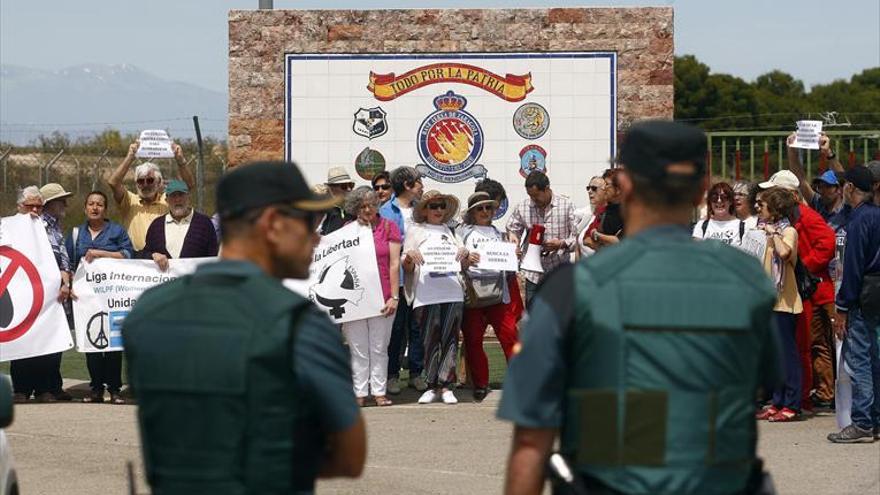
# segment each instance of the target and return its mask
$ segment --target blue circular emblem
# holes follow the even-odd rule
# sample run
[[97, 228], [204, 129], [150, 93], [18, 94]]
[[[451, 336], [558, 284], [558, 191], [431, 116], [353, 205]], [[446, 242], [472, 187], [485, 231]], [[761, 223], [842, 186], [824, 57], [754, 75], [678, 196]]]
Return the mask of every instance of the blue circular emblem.
[[504, 198], [500, 203], [493, 217], [493, 220], [497, 220], [504, 216], [507, 211], [509, 206], [509, 202], [507, 198]]
[[475, 117], [463, 110], [467, 103], [466, 98], [451, 91], [434, 98], [435, 112], [431, 113], [422, 123], [418, 132], [418, 152], [425, 165], [433, 171], [441, 175], [450, 176], [461, 175], [476, 164], [483, 150], [483, 132]]
[[537, 145], [529, 145], [520, 150], [520, 173], [523, 177], [527, 177], [532, 171], [539, 171], [543, 173], [547, 173], [546, 162], [547, 153], [543, 148]]

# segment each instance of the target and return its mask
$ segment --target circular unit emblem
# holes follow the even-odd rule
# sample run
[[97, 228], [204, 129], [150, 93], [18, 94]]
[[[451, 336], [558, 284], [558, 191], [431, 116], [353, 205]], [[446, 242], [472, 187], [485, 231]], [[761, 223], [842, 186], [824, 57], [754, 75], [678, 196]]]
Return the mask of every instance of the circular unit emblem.
[[509, 202], [507, 198], [504, 198], [500, 203], [493, 217], [493, 220], [497, 220], [504, 216], [507, 211], [509, 206]]
[[378, 151], [367, 147], [360, 152], [355, 159], [355, 167], [356, 171], [360, 177], [368, 181], [372, 180], [376, 175], [385, 170], [386, 164], [384, 156]]
[[521, 150], [519, 154], [520, 158], [520, 173], [523, 177], [527, 177], [531, 172], [536, 171], [547, 173], [546, 160], [546, 151], [541, 147], [537, 145], [528, 145]]
[[477, 169], [483, 172], [483, 167], [476, 165], [483, 151], [484, 139], [483, 132], [477, 120], [464, 109], [467, 104], [466, 98], [449, 91], [433, 99], [436, 111], [427, 116], [419, 128], [417, 139], [418, 152], [431, 177], [437, 180], [448, 182], [463, 180], [468, 177], [477, 175]]
[[522, 105], [514, 112], [513, 119], [513, 126], [518, 135], [523, 138], [532, 140], [542, 137], [547, 131], [549, 127], [549, 115], [546, 109], [539, 104], [530, 102]]

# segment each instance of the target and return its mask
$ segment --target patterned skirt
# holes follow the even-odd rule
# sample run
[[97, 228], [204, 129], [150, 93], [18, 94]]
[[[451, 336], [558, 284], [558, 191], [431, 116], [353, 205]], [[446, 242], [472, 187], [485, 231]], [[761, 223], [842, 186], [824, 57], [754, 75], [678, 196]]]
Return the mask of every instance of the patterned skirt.
[[425, 351], [424, 358], [424, 366], [425, 380], [430, 388], [449, 387], [457, 382], [456, 371], [458, 336], [462, 320], [463, 302], [456, 302], [427, 305], [414, 309], [414, 317], [418, 324], [422, 337]]

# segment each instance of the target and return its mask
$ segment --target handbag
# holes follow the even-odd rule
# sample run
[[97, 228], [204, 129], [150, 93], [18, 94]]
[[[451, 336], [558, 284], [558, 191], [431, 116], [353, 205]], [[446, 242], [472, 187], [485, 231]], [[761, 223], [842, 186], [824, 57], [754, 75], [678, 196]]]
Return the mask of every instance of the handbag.
[[469, 274], [464, 275], [465, 294], [464, 295], [464, 306], [469, 309], [483, 308], [497, 304], [503, 303], [503, 292], [505, 280], [505, 272], [499, 272], [489, 275], [473, 276]]
[[798, 292], [802, 300], [807, 300], [811, 298], [816, 291], [821, 280], [821, 278], [816, 276], [809, 272], [802, 262], [798, 259], [795, 265], [795, 278]]

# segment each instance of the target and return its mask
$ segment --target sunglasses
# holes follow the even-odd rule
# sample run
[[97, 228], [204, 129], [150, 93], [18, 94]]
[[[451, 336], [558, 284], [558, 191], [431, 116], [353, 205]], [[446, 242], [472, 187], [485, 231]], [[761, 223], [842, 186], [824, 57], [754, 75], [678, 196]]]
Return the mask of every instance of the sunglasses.
[[331, 184], [330, 187], [333, 188], [341, 189], [346, 191], [350, 191], [354, 189], [354, 184], [348, 183], [346, 184]]
[[324, 219], [325, 215], [323, 212], [314, 212], [304, 211], [288, 207], [279, 206], [277, 209], [278, 213], [289, 218], [293, 218], [303, 220], [309, 227], [311, 231], [316, 231], [320, 226]]
[[722, 194], [712, 194], [709, 199], [713, 202], [720, 201], [728, 201], [732, 200], [727, 196]]
[[444, 203], [431, 203], [427, 205], [427, 208], [431, 210], [445, 210], [446, 208], [446, 204]]
[[391, 185], [389, 184], [381, 184], [379, 185], [374, 185], [373, 187], [374, 191], [384, 190], [388, 190], [391, 189]]
[[151, 185], [155, 183], [155, 178], [151, 177], [146, 177], [148, 178], [140, 178], [136, 179], [136, 183], [139, 185]]
[[599, 186], [593, 186], [591, 185], [586, 187], [587, 191], [592, 192], [596, 192], [601, 189], [603, 189]]
[[491, 205], [479, 205], [473, 208], [476, 212], [481, 212], [486, 211], [490, 212], [494, 210], [494, 207]]

